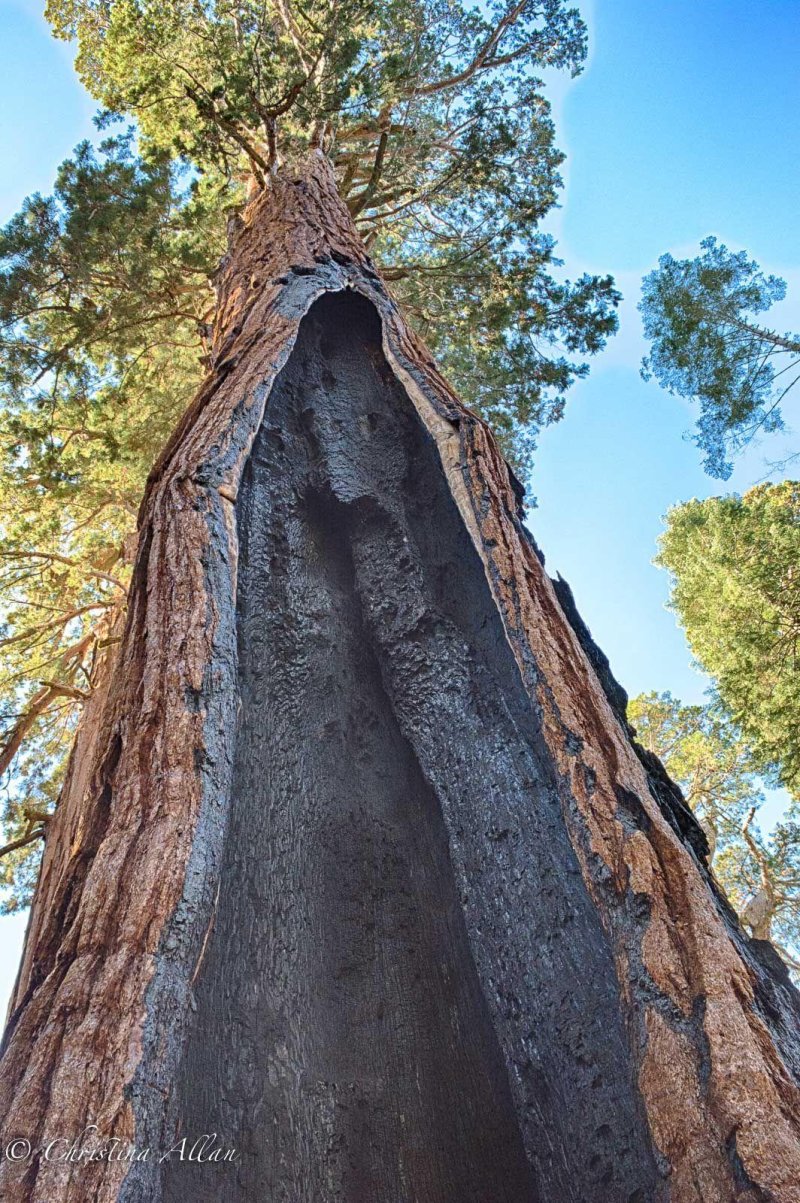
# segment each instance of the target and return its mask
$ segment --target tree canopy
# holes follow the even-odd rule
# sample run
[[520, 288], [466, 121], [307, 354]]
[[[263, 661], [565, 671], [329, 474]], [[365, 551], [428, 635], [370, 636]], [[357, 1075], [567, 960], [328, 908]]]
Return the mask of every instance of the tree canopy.
[[60, 169], [52, 196], [31, 196], [0, 235], [0, 757], [9, 841], [16, 846], [2, 860], [10, 906], [26, 901], [36, 844], [55, 802], [78, 713], [95, 684], [98, 658], [114, 634], [128, 584], [135, 516], [148, 469], [202, 378], [215, 301], [211, 278], [226, 246], [226, 224], [252, 187], [312, 146], [322, 148], [374, 259], [464, 399], [492, 423], [510, 457], [525, 468], [539, 427], [561, 416], [566, 391], [616, 327], [617, 292], [608, 276], [563, 280], [553, 241], [540, 226], [559, 195], [561, 158], [540, 74], [548, 67], [579, 71], [586, 52], [586, 30], [577, 12], [559, 0], [474, 5], [445, 0], [328, 0], [301, 6], [285, 0], [174, 0], [50, 0], [46, 12], [57, 36], [76, 40], [78, 74], [104, 109], [98, 123], [111, 135], [97, 148], [85, 142]]
[[685, 629], [693, 655], [714, 680], [719, 699], [749, 743], [760, 770], [776, 776], [796, 797], [800, 796], [800, 693], [797, 674], [800, 667], [800, 482], [760, 485], [744, 494], [690, 501], [669, 511], [657, 561], [672, 573], [671, 604]]
[[635, 728], [640, 742], [663, 761], [668, 771], [681, 788], [709, 838], [711, 867], [744, 923], [756, 937], [775, 941], [794, 971], [800, 970], [800, 815], [794, 803], [766, 840], [753, 823], [763, 800], [757, 765], [747, 742], [718, 704], [684, 705], [668, 693], [649, 692], [630, 700], [627, 716]]
[[499, 430], [509, 454], [525, 460], [536, 426], [561, 416], [566, 388], [587, 369], [580, 356], [598, 351], [615, 328], [617, 295], [610, 279], [585, 275], [571, 285], [555, 277], [555, 246], [539, 225], [557, 199], [561, 159], [540, 77], [544, 68], [579, 70], [586, 54], [586, 31], [577, 11], [560, 0], [527, 0], [479, 5], [441, 0], [333, 0], [301, 6], [282, 0], [176, 0], [168, 5], [152, 0], [50, 0], [46, 11], [57, 35], [77, 39], [79, 76], [107, 110], [135, 118], [145, 154], [157, 149], [235, 187], [249, 171], [259, 179], [313, 144], [325, 147], [336, 170], [339, 187], [380, 267], [465, 401], [479, 409]]
[[775, 275], [766, 275], [745, 251], [733, 253], [711, 236], [701, 243], [702, 253], [694, 259], [677, 260], [667, 253], [659, 259], [659, 267], [644, 278], [640, 310], [650, 350], [642, 365], [645, 378], [654, 376], [663, 387], [700, 405], [700, 416], [696, 426], [695, 441], [704, 454], [704, 468], [713, 476], [726, 480], [732, 471], [731, 457], [759, 432], [770, 433], [782, 428], [780, 403], [800, 377], [800, 335], [775, 332], [755, 319], [785, 297], [786, 283]]

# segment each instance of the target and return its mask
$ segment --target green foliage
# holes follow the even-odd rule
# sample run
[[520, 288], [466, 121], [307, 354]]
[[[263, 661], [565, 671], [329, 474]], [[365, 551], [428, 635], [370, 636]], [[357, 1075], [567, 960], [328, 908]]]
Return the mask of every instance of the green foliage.
[[733, 253], [710, 236], [701, 243], [702, 254], [692, 260], [675, 260], [669, 253], [660, 258], [658, 268], [644, 278], [640, 310], [651, 351], [643, 363], [643, 377], [654, 376], [665, 389], [699, 403], [701, 411], [695, 440], [704, 453], [704, 468], [712, 475], [727, 480], [733, 468], [728, 457], [743, 447], [759, 432], [772, 432], [782, 428], [780, 402], [800, 377], [800, 335], [781, 335], [755, 322], [755, 317], [785, 297], [785, 281], [765, 274], [745, 252]]
[[586, 53], [586, 30], [577, 12], [559, 0], [523, 0], [503, 6], [495, 0], [480, 6], [448, 0], [329, 0], [300, 7], [285, 0], [50, 0], [47, 12], [57, 34], [78, 39], [78, 70], [89, 89], [109, 110], [135, 116], [145, 147], [186, 159], [207, 176], [235, 182], [251, 171], [259, 178], [313, 144], [324, 145], [336, 170], [339, 186], [377, 260], [464, 400], [494, 423], [507, 454], [526, 470], [537, 427], [560, 416], [569, 384], [587, 371], [582, 356], [599, 350], [616, 327], [617, 294], [609, 278], [585, 276], [572, 285], [554, 278], [554, 244], [538, 227], [558, 196], [561, 160], [539, 74], [545, 66], [578, 71]]
[[560, 155], [539, 75], [544, 66], [579, 70], [586, 51], [585, 29], [576, 11], [558, 0], [475, 5], [443, 0], [316, 0], [302, 7], [287, 0], [50, 0], [46, 12], [57, 36], [76, 39], [78, 73], [105, 109], [100, 126], [131, 118], [137, 133], [110, 138], [97, 152], [84, 143], [61, 168], [52, 197], [33, 196], [0, 235], [0, 501], [0, 777], [5, 772], [8, 840], [28, 841], [3, 858], [9, 906], [24, 902], [46, 817], [54, 806], [80, 707], [96, 682], [98, 657], [115, 631], [130, 573], [130, 536], [147, 471], [199, 382], [215, 301], [208, 280], [225, 249], [226, 218], [243, 201], [246, 188], [315, 144], [328, 153], [343, 195], [376, 261], [464, 398], [493, 423], [510, 457], [525, 470], [538, 427], [561, 416], [565, 392], [616, 327], [617, 294], [610, 279], [585, 276], [572, 285], [559, 276], [554, 244], [539, 228], [560, 190]]
[[800, 813], [794, 803], [767, 840], [752, 828], [754, 817], [763, 800], [756, 765], [749, 745], [718, 704], [685, 706], [668, 693], [651, 692], [632, 699], [627, 713], [641, 743], [661, 759], [696, 814], [708, 837], [713, 871], [751, 934], [775, 942], [793, 969], [800, 971]]
[[54, 808], [79, 710], [94, 683], [96, 658], [125, 599], [130, 565], [126, 548], [148, 470], [200, 379], [204, 331], [214, 303], [207, 277], [223, 248], [217, 198], [205, 182], [189, 186], [182, 171], [163, 154], [145, 163], [134, 154], [129, 136], [107, 141], [98, 155], [85, 143], [60, 170], [52, 198], [33, 196], [0, 234], [0, 554], [0, 771], [5, 773], [5, 819], [9, 842], [32, 835], [34, 840], [3, 858], [1, 880], [12, 889], [5, 903], [13, 907], [25, 901], [36, 861], [38, 820]]
[[761, 771], [774, 774], [796, 797], [800, 796], [800, 692], [797, 673], [800, 666], [800, 483], [788, 481], [777, 485], [761, 485], [744, 494], [689, 502], [670, 511], [657, 562], [673, 573], [671, 604], [685, 629], [693, 654], [715, 682], [720, 700], [751, 746]]

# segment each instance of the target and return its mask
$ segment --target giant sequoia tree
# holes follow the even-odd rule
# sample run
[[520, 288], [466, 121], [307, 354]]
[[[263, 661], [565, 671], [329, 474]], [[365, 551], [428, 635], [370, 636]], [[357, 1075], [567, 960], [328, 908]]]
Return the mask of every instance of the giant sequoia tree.
[[[486, 423], [456, 398], [417, 333], [427, 327], [454, 379], [513, 433], [575, 373], [567, 354], [597, 348], [613, 320], [608, 281], [556, 284], [546, 270], [553, 251], [534, 225], [551, 198], [556, 163], [531, 66], [577, 63], [583, 51], [581, 23], [554, 0], [479, 11], [448, 5], [55, 3], [49, 9], [60, 30], [78, 36], [82, 74], [108, 108], [136, 115], [151, 159], [86, 167], [111, 207], [75, 209], [30, 208], [13, 237], [41, 221], [46, 237], [11, 267], [8, 289], [27, 301], [14, 327], [17, 466], [40, 489], [75, 486], [66, 466], [136, 383], [158, 408], [192, 335], [202, 339], [209, 370], [149, 475], [135, 541], [114, 560], [86, 557], [108, 628], [93, 644], [83, 714], [48, 833], [26, 947], [5, 1040], [0, 1100], [6, 1129], [40, 1147], [93, 1121], [101, 1135], [156, 1150], [147, 1160], [80, 1163], [38, 1155], [0, 1168], [4, 1198], [23, 1200], [310, 1200], [470, 1202], [796, 1199], [800, 1175], [798, 1002], [770, 945], [747, 939], [706, 873], [704, 836], [656, 759], [632, 742], [621, 695], [562, 582], [552, 583], [521, 520], [519, 490]], [[193, 282], [218, 237], [213, 205], [244, 166], [253, 176], [249, 204], [233, 217], [212, 310]], [[240, 1152], [235, 1167], [158, 1159], [177, 1137], [215, 1131]], [[176, 151], [194, 164], [193, 216], [174, 203]], [[111, 590], [123, 585], [116, 562], [133, 561], [124, 627]], [[116, 172], [142, 195], [134, 212], [117, 204]], [[94, 231], [116, 250], [91, 259]], [[152, 342], [131, 343], [135, 323], [153, 328]], [[147, 422], [140, 439], [118, 453], [146, 455]], [[547, 359], [543, 344], [562, 335], [565, 351]], [[146, 304], [126, 315], [135, 281]], [[55, 429], [68, 408], [76, 430]]]
[[489, 420], [509, 454], [525, 469], [538, 426], [560, 417], [567, 388], [615, 326], [616, 292], [608, 278], [584, 277], [571, 285], [558, 276], [553, 243], [538, 226], [558, 195], [560, 159], [537, 73], [542, 66], [579, 68], [586, 49], [583, 24], [559, 2], [516, 4], [484, 16], [452, 4], [350, 0], [295, 9], [274, 3], [162, 3], [51, 4], [48, 12], [58, 32], [78, 38], [80, 74], [105, 105], [137, 120], [139, 141], [119, 132], [95, 151], [86, 143], [61, 167], [52, 197], [33, 196], [0, 236], [0, 455], [3, 473], [0, 578], [5, 629], [0, 631], [0, 775], [14, 762], [6, 819], [16, 847], [4, 858], [7, 906], [26, 903], [42, 835], [60, 787], [78, 713], [99, 682], [99, 665], [129, 583], [135, 517], [148, 471], [202, 379], [216, 309], [211, 278], [226, 247], [226, 220], [235, 225], [248, 182], [256, 188], [314, 145], [323, 146], [341, 195], [371, 256], [467, 403]]

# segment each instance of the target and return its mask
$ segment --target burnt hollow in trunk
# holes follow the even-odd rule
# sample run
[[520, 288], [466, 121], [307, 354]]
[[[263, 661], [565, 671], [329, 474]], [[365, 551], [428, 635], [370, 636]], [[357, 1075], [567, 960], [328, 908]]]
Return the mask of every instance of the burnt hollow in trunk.
[[240, 490], [238, 600], [240, 712], [230, 816], [215, 921], [195, 987], [196, 1016], [176, 1087], [181, 1134], [215, 1133], [242, 1158], [236, 1167], [169, 1162], [162, 1167], [163, 1198], [174, 1203], [563, 1203], [655, 1199], [659, 1178], [637, 1089], [610, 948], [571, 847], [534, 706], [523, 686], [481, 564], [448, 488], [434, 445], [383, 356], [377, 312], [357, 293], [323, 295], [303, 320], [292, 356], [276, 381]]

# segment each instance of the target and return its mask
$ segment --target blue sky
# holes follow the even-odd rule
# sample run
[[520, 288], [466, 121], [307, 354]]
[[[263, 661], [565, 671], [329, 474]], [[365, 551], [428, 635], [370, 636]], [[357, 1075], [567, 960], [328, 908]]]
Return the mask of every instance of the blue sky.
[[[797, 218], [800, 189], [800, 79], [795, 58], [800, 32], [799, 0], [597, 0], [579, 5], [590, 23], [592, 56], [578, 81], [556, 80], [551, 90], [561, 146], [568, 152], [562, 208], [549, 220], [570, 276], [586, 270], [613, 273], [625, 296], [620, 334], [570, 396], [564, 421], [541, 434], [533, 488], [539, 502], [529, 521], [553, 571], [569, 579], [582, 612], [628, 693], [667, 688], [685, 701], [701, 701], [707, 681], [692, 668], [686, 642], [666, 608], [667, 576], [651, 564], [663, 514], [671, 504], [724, 491], [701, 472], [698, 451], [684, 436], [695, 420], [688, 406], [638, 377], [643, 347], [636, 306], [640, 279], [662, 253], [693, 254], [701, 238], [713, 232], [734, 249], [746, 248], [767, 269], [787, 279], [790, 294], [773, 321], [778, 327], [800, 330], [800, 237]], [[0, 4], [0, 221], [8, 218], [27, 193], [50, 190], [55, 169], [80, 138], [91, 134], [93, 105], [73, 76], [70, 48], [54, 41], [40, 15], [43, 0], [3, 0]], [[800, 393], [783, 410], [792, 431], [748, 451], [725, 488], [740, 491], [759, 481], [784, 475], [769, 466], [800, 445]], [[24, 921], [14, 916], [0, 920], [0, 1007], [3, 1011], [16, 968]], [[776, 795], [766, 813], [774, 817], [782, 799]]]
[[[697, 448], [683, 437], [695, 420], [689, 406], [638, 377], [644, 347], [636, 306], [641, 279], [663, 252], [694, 254], [701, 238], [713, 232], [735, 250], [745, 246], [764, 267], [786, 278], [790, 295], [775, 316], [775, 325], [800, 329], [800, 243], [797, 214], [800, 185], [800, 80], [792, 47], [800, 30], [800, 7], [795, 0], [763, 0], [757, 5], [739, 0], [666, 0], [597, 0], [586, 9], [592, 34], [589, 67], [575, 83], [559, 87], [556, 114], [561, 144], [568, 153], [565, 197], [553, 225], [568, 271], [612, 271], [625, 295], [620, 333], [571, 395], [563, 422], [542, 433], [534, 485], [539, 505], [530, 522], [547, 555], [549, 567], [568, 577], [583, 612], [628, 692], [666, 688], [687, 701], [700, 701], [706, 682], [692, 668], [683, 636], [664, 607], [668, 588], [666, 574], [650, 564], [665, 510], [679, 501], [748, 487], [763, 478], [779, 478], [768, 466], [800, 445], [797, 434], [766, 440], [739, 461], [732, 479], [723, 486], [702, 473]], [[800, 428], [800, 397], [783, 406], [787, 424]]]

